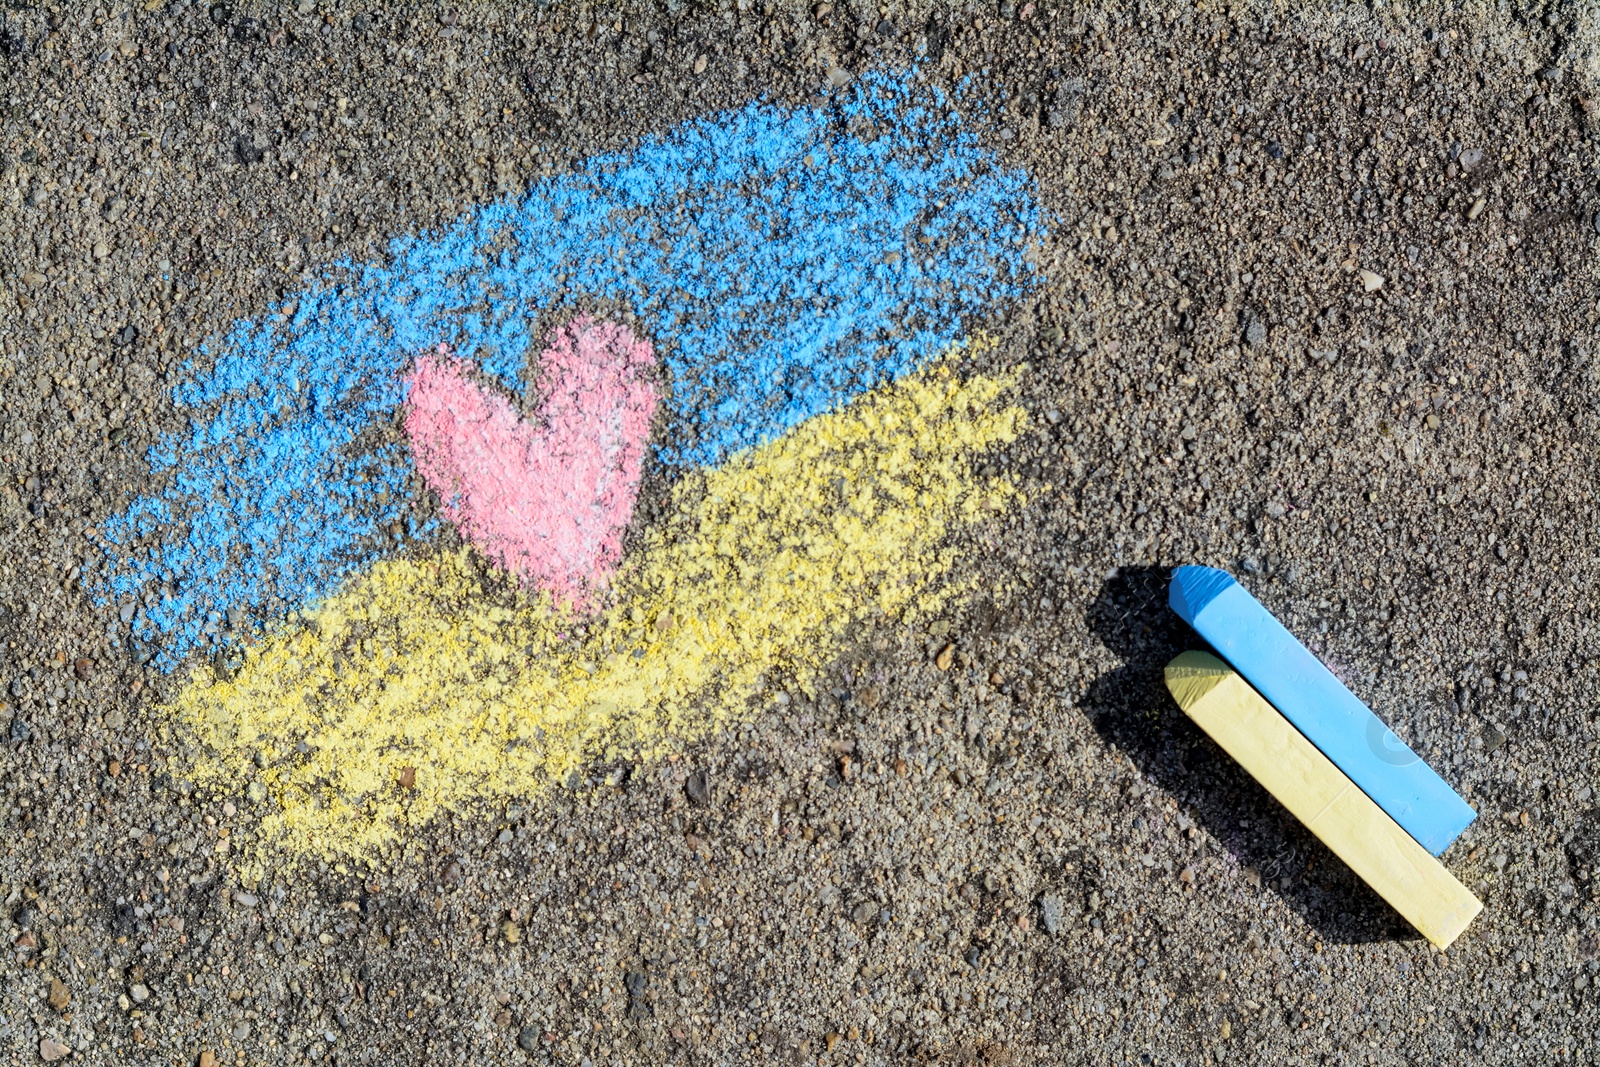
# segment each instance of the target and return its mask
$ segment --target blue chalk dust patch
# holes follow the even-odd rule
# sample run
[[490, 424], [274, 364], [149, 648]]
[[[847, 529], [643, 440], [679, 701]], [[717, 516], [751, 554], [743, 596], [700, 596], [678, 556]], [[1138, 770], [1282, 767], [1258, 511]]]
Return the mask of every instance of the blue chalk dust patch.
[[652, 332], [672, 382], [660, 458], [674, 465], [711, 465], [914, 368], [962, 335], [962, 320], [1023, 291], [1033, 280], [1024, 245], [1042, 226], [1028, 175], [1002, 167], [940, 93], [903, 74], [865, 75], [834, 106], [791, 110], [760, 103], [690, 123], [628, 151], [592, 158], [575, 173], [537, 182], [521, 200], [477, 208], [441, 233], [395, 239], [383, 264], [340, 263], [257, 319], [241, 321], [201, 352], [173, 399], [192, 414], [189, 431], [165, 438], [149, 455], [158, 486], [105, 526], [109, 565], [100, 598], [140, 608], [132, 621], [135, 637], [161, 645], [155, 662], [167, 670], [221, 629], [229, 607], [275, 613], [325, 597], [348, 575], [388, 550], [396, 522], [413, 536], [406, 499], [412, 460], [402, 447], [364, 448], [361, 437], [375, 422], [392, 418], [404, 395], [403, 373], [414, 356], [444, 341], [510, 387], [561, 309], [580, 297], [621, 302]]

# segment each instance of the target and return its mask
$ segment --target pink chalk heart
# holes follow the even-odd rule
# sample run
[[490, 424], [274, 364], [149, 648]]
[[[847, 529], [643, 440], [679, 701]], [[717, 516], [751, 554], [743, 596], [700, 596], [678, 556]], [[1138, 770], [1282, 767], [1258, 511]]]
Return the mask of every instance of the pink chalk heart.
[[548, 590], [562, 600], [582, 606], [605, 585], [621, 559], [621, 537], [634, 509], [656, 396], [647, 378], [654, 359], [652, 347], [619, 325], [581, 317], [555, 332], [539, 358], [544, 401], [532, 420], [523, 420], [507, 398], [486, 390], [470, 378], [474, 365], [444, 350], [420, 358], [409, 376], [405, 423], [419, 471], [440, 500], [443, 513], [467, 539], [529, 586]]

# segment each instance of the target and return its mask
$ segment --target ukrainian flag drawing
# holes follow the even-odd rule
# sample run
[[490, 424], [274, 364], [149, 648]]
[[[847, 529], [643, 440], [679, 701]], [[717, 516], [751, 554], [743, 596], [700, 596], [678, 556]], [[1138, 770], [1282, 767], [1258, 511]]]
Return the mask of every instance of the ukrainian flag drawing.
[[[186, 679], [164, 710], [198, 784], [264, 797], [263, 848], [328, 856], [371, 856], [435, 814], [536, 792], [591, 760], [653, 758], [742, 714], [768, 680], [806, 686], [854, 627], [874, 618], [923, 618], [960, 594], [950, 539], [998, 517], [1016, 495], [1007, 480], [975, 476], [974, 459], [1017, 436], [1025, 421], [1005, 377], [958, 377], [943, 358], [984, 318], [1034, 284], [1028, 251], [1043, 229], [1028, 175], [1002, 167], [948, 101], [907, 74], [862, 77], [843, 100], [795, 110], [760, 104], [697, 121], [533, 186], [519, 201], [481, 208], [441, 232], [395, 240], [383, 265], [342, 264], [211, 345], [175, 394], [191, 427], [153, 449], [151, 489], [106, 526], [103, 593], [141, 657]], [[665, 487], [646, 518], [635, 507], [653, 462]]]

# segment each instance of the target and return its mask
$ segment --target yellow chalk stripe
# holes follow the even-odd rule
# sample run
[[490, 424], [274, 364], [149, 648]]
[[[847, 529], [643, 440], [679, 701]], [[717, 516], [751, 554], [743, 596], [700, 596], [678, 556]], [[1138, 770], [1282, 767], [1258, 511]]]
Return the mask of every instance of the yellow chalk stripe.
[[1166, 683], [1180, 707], [1234, 759], [1415, 928], [1441, 949], [1449, 946], [1481, 910], [1482, 904], [1236, 673], [1218, 658], [1205, 652], [1185, 652], [1165, 668]]
[[[974, 480], [969, 463], [975, 452], [1015, 438], [1024, 415], [998, 403], [1008, 379], [958, 381], [942, 363], [678, 483], [666, 511], [616, 577], [614, 603], [597, 618], [578, 618], [527, 594], [467, 550], [430, 559], [380, 562], [314, 611], [303, 625], [285, 628], [249, 651], [241, 668], [228, 680], [198, 671], [170, 709], [182, 744], [200, 754], [190, 773], [201, 784], [236, 791], [253, 774], [270, 800], [259, 841], [273, 851], [371, 857], [408, 826], [491, 799], [534, 794], [587, 760], [653, 758], [744, 713], [765, 681], [785, 678], [806, 690], [852, 629], [873, 615], [910, 620], [935, 612], [956, 592], [949, 534], [990, 518], [1015, 491], [1004, 480]], [[415, 767], [413, 785], [397, 784], [402, 767]]]

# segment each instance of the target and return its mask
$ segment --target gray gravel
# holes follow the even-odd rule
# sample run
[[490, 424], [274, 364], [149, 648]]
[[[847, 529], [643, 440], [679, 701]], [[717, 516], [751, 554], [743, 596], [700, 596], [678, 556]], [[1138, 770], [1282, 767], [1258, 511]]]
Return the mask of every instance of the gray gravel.
[[[736, 3], [462, 6], [180, 3], [10, 6], [0, 28], [0, 683], [0, 1062], [141, 1063], [1272, 1063], [1583, 1062], [1600, 1027], [1599, 629], [1595, 625], [1600, 182], [1593, 11], [1530, 0], [1496, 9], [1416, 4], [1407, 23], [1356, 10], [1304, 20], [1241, 4], [1237, 16], [1155, 4], [787, 5]], [[592, 153], [762, 93], [799, 103], [848, 72], [920, 55], [947, 81], [976, 73], [991, 144], [1035, 173], [1055, 222], [1044, 289], [1002, 321], [973, 370], [1028, 363], [1021, 389], [1034, 429], [993, 462], [1019, 476], [1029, 499], [1000, 545], [962, 545], [964, 564], [995, 591], [924, 632], [869, 628], [832, 670], [820, 700], [775, 703], [751, 723], [608, 788], [603, 774], [485, 821], [441, 819], [382, 869], [319, 867], [245, 888], [214, 852], [225, 800], [185, 792], [150, 711], [170, 679], [132, 664], [78, 584], [91, 530], [138, 489], [146, 446], [178, 424], [166, 391], [197, 344], [333, 259], [375, 255], [390, 235], [424, 230]], [[1445, 860], [1487, 908], [1449, 953], [1434, 952], [1194, 730], [1166, 699], [1158, 668], [1190, 639], [1162, 607], [1165, 568], [1192, 561], [1231, 567], [1482, 811]]]

